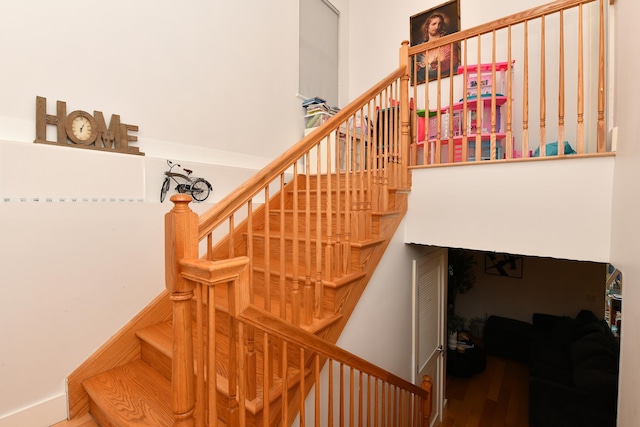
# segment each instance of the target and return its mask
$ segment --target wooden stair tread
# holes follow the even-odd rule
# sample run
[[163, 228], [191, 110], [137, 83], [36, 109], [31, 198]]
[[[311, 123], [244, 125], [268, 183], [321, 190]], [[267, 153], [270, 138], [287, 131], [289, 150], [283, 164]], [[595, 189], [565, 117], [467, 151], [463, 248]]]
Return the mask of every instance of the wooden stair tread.
[[108, 415], [112, 426], [116, 427], [169, 426], [173, 425], [173, 416], [170, 408], [171, 396], [171, 382], [158, 372], [140, 359], [92, 377], [83, 382], [83, 386], [101, 413]]
[[91, 416], [90, 414], [85, 414], [84, 416], [76, 418], [69, 420], [62, 421], [51, 426], [52, 427], [99, 427], [95, 420]]

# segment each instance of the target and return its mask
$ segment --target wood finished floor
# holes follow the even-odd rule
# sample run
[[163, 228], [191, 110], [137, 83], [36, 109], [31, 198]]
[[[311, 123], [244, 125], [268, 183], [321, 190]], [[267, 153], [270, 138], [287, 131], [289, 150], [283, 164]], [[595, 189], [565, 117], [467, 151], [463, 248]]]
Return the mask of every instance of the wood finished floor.
[[527, 364], [512, 361], [491, 356], [487, 356], [487, 369], [483, 372], [475, 375], [468, 379], [461, 379], [448, 376], [446, 384], [446, 396], [449, 401], [441, 427], [528, 427], [528, 388], [529, 368]]

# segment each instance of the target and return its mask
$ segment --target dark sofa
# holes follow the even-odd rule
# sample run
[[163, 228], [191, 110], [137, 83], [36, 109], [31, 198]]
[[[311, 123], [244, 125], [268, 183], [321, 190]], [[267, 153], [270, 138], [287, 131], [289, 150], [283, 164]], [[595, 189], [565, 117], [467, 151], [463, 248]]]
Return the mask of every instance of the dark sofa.
[[612, 427], [616, 426], [619, 352], [618, 343], [604, 320], [599, 320], [590, 310], [583, 310], [575, 318], [535, 313], [531, 323], [491, 315], [487, 320], [484, 331], [486, 353], [530, 363], [529, 402], [530, 427]]
[[583, 310], [575, 318], [537, 313], [533, 315], [533, 320], [530, 365], [531, 370], [529, 387], [530, 413], [530, 427], [614, 427], [616, 423], [619, 358], [619, 347], [605, 320], [598, 320], [591, 311]]

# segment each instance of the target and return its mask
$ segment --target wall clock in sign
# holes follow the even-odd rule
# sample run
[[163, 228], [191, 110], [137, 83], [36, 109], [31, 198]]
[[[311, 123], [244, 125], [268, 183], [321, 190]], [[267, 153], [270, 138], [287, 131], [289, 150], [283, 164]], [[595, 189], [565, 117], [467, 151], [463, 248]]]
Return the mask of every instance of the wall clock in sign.
[[[35, 143], [40, 143], [123, 153], [128, 154], [144, 155], [138, 148], [130, 145], [131, 142], [137, 141], [137, 137], [129, 133], [138, 131], [138, 126], [122, 123], [119, 115], [113, 114], [108, 126], [101, 111], [94, 111], [93, 115], [83, 110], [75, 110], [67, 115], [65, 102], [57, 101], [55, 114], [48, 114], [46, 110], [46, 97], [36, 97], [36, 136]], [[56, 141], [48, 141], [46, 133], [48, 125], [56, 127]]]

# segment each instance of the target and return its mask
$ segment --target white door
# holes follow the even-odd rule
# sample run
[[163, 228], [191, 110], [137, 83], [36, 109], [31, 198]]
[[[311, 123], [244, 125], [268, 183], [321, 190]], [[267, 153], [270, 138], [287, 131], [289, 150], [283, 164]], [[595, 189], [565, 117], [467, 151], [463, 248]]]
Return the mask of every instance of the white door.
[[444, 354], [445, 336], [444, 332], [445, 294], [447, 263], [447, 249], [440, 249], [418, 260], [413, 261], [414, 339], [414, 381], [417, 385], [421, 384], [423, 376], [427, 375], [431, 376], [433, 387], [433, 400], [431, 426], [439, 425], [442, 421], [444, 402]]

